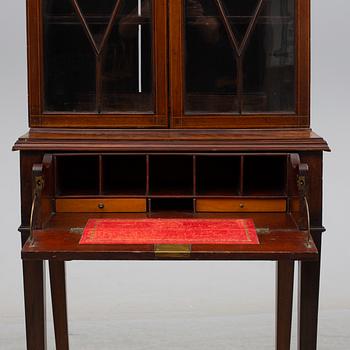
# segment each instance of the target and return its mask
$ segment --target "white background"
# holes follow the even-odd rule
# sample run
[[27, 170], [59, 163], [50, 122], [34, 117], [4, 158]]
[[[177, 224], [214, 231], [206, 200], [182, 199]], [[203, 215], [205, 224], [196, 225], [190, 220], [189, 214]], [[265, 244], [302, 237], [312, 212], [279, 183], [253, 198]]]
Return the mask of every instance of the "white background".
[[[106, 263], [68, 263], [68, 287], [71, 328], [71, 341], [75, 348], [88, 349], [88, 342], [97, 342], [90, 348], [111, 349], [118, 348], [139, 349], [230, 349], [270, 349], [273, 343], [274, 263], [215, 262], [191, 263], [114, 262]], [[350, 2], [343, 0], [314, 0], [312, 7], [312, 126], [315, 131], [327, 139], [333, 152], [325, 155], [324, 164], [324, 223], [328, 231], [324, 233], [320, 305], [320, 349], [350, 349], [350, 283], [349, 279], [350, 251], [349, 213], [350, 185], [350, 124], [349, 120], [350, 92], [350, 58], [349, 35]], [[15, 139], [27, 130], [26, 40], [25, 27], [25, 1], [2, 0], [0, 15], [0, 111], [1, 115], [0, 174], [0, 349], [24, 349], [24, 319], [20, 249], [20, 236], [16, 229], [20, 223], [19, 174], [18, 153], [10, 152]], [[253, 341], [254, 336], [259, 339], [258, 345], [246, 346], [243, 341]], [[52, 349], [52, 331], [49, 327], [49, 344]]]

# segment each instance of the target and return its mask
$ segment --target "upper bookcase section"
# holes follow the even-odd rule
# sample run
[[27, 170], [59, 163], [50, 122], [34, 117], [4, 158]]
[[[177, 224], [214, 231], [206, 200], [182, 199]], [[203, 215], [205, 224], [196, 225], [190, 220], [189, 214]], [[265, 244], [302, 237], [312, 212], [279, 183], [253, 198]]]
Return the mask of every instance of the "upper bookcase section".
[[29, 0], [28, 5], [28, 44], [30, 127], [119, 128], [199, 128], [205, 129], [228, 128], [304, 128], [309, 126], [309, 0], [95, 0]]

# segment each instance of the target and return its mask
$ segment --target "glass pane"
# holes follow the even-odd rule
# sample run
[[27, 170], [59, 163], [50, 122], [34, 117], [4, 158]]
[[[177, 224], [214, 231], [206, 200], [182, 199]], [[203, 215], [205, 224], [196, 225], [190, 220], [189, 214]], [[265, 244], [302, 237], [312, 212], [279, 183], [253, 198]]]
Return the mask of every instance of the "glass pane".
[[185, 0], [186, 5], [185, 18], [185, 31], [186, 51], [185, 60], [186, 78], [185, 89], [186, 96], [185, 103], [185, 109], [187, 113], [228, 113], [232, 114], [280, 112], [294, 112], [295, 108], [295, 58], [295, 43], [294, 0], [264, 0], [260, 8], [258, 0]]
[[234, 98], [237, 90], [236, 81], [236, 62], [233, 50], [231, 48], [223, 25], [218, 16], [218, 12], [212, 0], [186, 0], [186, 51], [185, 55], [186, 65], [186, 94], [185, 107], [186, 111], [198, 113], [223, 112], [238, 113], [238, 108], [237, 99]]
[[152, 112], [153, 108], [153, 97], [152, 42], [152, 32], [150, 0], [143, 0], [138, 4], [137, 0], [128, 0], [123, 7], [121, 14], [113, 28], [107, 47], [102, 56], [102, 109], [106, 111], [135, 111]]
[[101, 113], [106, 112], [153, 113], [152, 26], [150, 0], [99, 0], [61, 0], [43, 0], [44, 22], [44, 82], [45, 110], [53, 112], [90, 112]]
[[245, 55], [244, 64], [244, 93], [243, 112], [294, 112], [295, 108], [295, 41], [294, 37], [295, 33], [294, 18], [294, 1], [275, 0], [267, 2], [265, 9], [253, 33]]
[[94, 111], [96, 107], [95, 102], [95, 77], [96, 71], [95, 66], [95, 57], [84, 31], [77, 18], [73, 14], [74, 10], [69, 0], [45, 0], [44, 35], [44, 83], [45, 111], [84, 112], [89, 112]]

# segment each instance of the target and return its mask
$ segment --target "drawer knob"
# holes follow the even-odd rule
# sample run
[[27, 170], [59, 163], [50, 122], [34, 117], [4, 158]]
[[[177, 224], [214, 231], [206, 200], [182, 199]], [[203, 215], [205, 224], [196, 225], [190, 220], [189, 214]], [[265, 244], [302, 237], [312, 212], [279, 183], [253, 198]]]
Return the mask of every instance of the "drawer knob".
[[99, 203], [98, 206], [99, 209], [103, 209], [104, 207], [104, 203]]
[[240, 203], [239, 205], [242, 210], [244, 207], [244, 203]]

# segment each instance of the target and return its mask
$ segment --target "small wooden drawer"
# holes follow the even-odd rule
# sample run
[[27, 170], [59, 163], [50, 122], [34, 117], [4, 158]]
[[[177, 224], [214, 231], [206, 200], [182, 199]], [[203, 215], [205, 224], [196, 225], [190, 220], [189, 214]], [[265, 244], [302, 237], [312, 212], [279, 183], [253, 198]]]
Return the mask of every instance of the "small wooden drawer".
[[76, 198], [78, 199], [56, 199], [56, 212], [118, 212], [122, 213], [133, 212], [146, 212], [147, 208], [146, 203], [146, 199], [142, 198], [96, 198], [82, 199]]
[[217, 199], [213, 198], [209, 199], [204, 198], [196, 199], [196, 211], [199, 212], [286, 212], [286, 199]]

